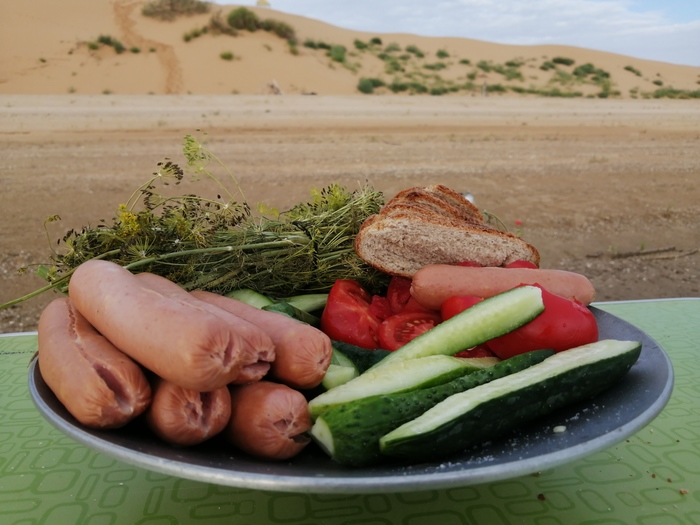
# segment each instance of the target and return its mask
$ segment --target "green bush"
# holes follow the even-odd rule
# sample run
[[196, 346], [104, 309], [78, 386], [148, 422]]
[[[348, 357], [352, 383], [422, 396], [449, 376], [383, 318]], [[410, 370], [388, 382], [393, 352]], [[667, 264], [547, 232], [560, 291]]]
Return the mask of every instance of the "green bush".
[[168, 21], [173, 20], [179, 16], [207, 13], [210, 9], [210, 3], [198, 0], [154, 0], [144, 5], [142, 9], [142, 15]]
[[200, 28], [196, 28], [183, 35], [183, 41], [188, 42], [203, 35], [204, 34], [208, 33], [208, 27], [204, 27]]
[[100, 35], [97, 40], [98, 44], [99, 44], [111, 47], [119, 54], [123, 53], [126, 49], [122, 43], [118, 40], [110, 36], [106, 35]]
[[315, 41], [311, 39], [306, 39], [303, 44], [306, 47], [313, 49], [322, 49], [329, 50], [331, 49], [331, 45], [326, 43], [322, 41]]
[[220, 58], [227, 61], [232, 61], [234, 58], [234, 56], [232, 52], [228, 51], [225, 51], [220, 53]]
[[370, 44], [373, 45], [377, 45], [381, 46], [382, 45], [382, 41], [381, 38], [377, 37], [373, 37], [370, 41]]
[[652, 83], [658, 86], [663, 86], [663, 81], [662, 81], [658, 79], [656, 81], [655, 79]]
[[281, 38], [285, 40], [292, 40], [296, 41], [295, 31], [292, 26], [284, 22], [272, 19], [266, 19], [261, 23], [261, 28], [266, 31], [270, 32]]
[[365, 50], [369, 47], [368, 44], [358, 39], [354, 39], [354, 45], [356, 49], [361, 51]]
[[502, 93], [507, 92], [507, 88], [500, 84], [493, 84], [487, 86], [487, 91], [490, 93]]
[[441, 49], [437, 51], [436, 54], [437, 57], [442, 59], [447, 58], [450, 56], [448, 52], [445, 50]]
[[252, 11], [244, 7], [239, 7], [230, 12], [227, 18], [229, 25], [235, 29], [242, 30], [247, 30], [253, 32], [261, 28], [262, 27], [262, 23], [256, 14]]
[[389, 44], [385, 47], [384, 51], [388, 53], [397, 52], [401, 51], [402, 49], [400, 45], [398, 43], [393, 42]]
[[700, 99], [700, 90], [691, 91], [678, 89], [671, 87], [664, 88], [658, 89], [651, 95], [655, 98], [689, 99]]
[[591, 63], [587, 63], [582, 65], [575, 68], [572, 72], [573, 75], [581, 79], [591, 76], [591, 80], [594, 82], [599, 83], [604, 81], [610, 77], [609, 73], [601, 69], [597, 68]]
[[478, 68], [487, 73], [491, 71], [492, 69], [492, 65], [488, 62], [484, 60], [480, 60], [476, 65]]
[[384, 86], [386, 84], [381, 79], [375, 78], [361, 78], [358, 84], [357, 89], [361, 92], [367, 94], [373, 93], [376, 88]]
[[628, 71], [636, 75], [636, 76], [642, 76], [642, 73], [637, 69], [632, 66], [629, 65], [624, 67], [624, 70]]
[[468, 59], [462, 59], [458, 62], [461, 64], [466, 65], [470, 65], [471, 63], [472, 62]]
[[506, 67], [502, 65], [494, 65], [492, 69], [496, 72], [504, 76], [508, 80], [516, 80], [514, 79], [522, 80], [524, 79], [522, 74], [518, 68], [510, 66]]
[[559, 64], [567, 66], [572, 66], [575, 62], [575, 60], [568, 58], [560, 57], [556, 57], [551, 60], [555, 64]]
[[392, 74], [405, 71], [403, 66], [398, 59], [391, 57], [385, 61], [385, 72], [388, 74]]
[[441, 70], [447, 67], [447, 65], [441, 62], [436, 62], [438, 63], [429, 64], [425, 64], [423, 67], [426, 69], [433, 70], [438, 71], [436, 70]]
[[556, 65], [554, 62], [550, 61], [544, 61], [540, 67], [541, 70], [546, 71], [554, 69], [556, 69]]
[[406, 47], [406, 51], [413, 54], [414, 55], [419, 58], [423, 58], [425, 56], [424, 54], [417, 46], [413, 45], [409, 45]]
[[346, 58], [346, 50], [345, 46], [339, 45], [332, 45], [328, 51], [328, 55], [333, 61], [341, 63], [345, 62]]

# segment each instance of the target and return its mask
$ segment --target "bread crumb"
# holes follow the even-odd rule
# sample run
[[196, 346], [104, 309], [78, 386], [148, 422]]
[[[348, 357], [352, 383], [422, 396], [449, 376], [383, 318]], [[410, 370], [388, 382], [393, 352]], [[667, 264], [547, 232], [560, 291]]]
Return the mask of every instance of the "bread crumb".
[[562, 433], [566, 431], [566, 426], [562, 425], [558, 425], [553, 428], [553, 433]]
[[679, 491], [679, 492], [681, 495], [685, 495], [689, 493], [689, 490], [684, 488], [681, 488]]

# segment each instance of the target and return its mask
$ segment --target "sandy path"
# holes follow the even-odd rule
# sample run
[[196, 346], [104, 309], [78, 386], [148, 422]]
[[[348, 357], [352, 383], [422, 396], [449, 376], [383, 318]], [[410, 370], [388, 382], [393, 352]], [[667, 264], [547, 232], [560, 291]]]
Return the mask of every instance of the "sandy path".
[[159, 61], [165, 73], [165, 79], [163, 91], [166, 94], [176, 94], [182, 92], [184, 83], [182, 69], [174, 49], [172, 46], [146, 37], [138, 32], [136, 24], [132, 18], [135, 9], [142, 8], [143, 2], [137, 1], [119, 0], [114, 3], [114, 12], [115, 22], [125, 40], [129, 45], [145, 50], [155, 49]]

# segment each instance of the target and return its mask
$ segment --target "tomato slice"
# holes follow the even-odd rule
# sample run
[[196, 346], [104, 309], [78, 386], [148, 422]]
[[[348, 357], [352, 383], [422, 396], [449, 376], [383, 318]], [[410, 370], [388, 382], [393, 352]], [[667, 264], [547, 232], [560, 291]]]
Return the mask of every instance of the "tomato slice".
[[381, 348], [392, 351], [396, 350], [413, 339], [431, 329], [441, 322], [440, 316], [435, 314], [423, 312], [402, 312], [389, 317], [382, 322], [379, 328], [379, 340]]
[[482, 301], [485, 298], [474, 296], [454, 296], [447, 299], [442, 303], [440, 312], [443, 320], [447, 320], [456, 315]]
[[395, 314], [402, 311], [411, 298], [410, 289], [411, 283], [411, 279], [394, 275], [390, 280], [387, 290], [386, 296], [392, 313]]
[[388, 299], [385, 297], [377, 295], [372, 295], [371, 302], [369, 308], [370, 313], [382, 321], [391, 315], [392, 315]]
[[380, 348], [378, 332], [381, 321], [370, 309], [372, 299], [368, 292], [357, 282], [353, 280], [337, 280], [329, 292], [328, 300], [321, 317], [321, 328], [331, 339], [344, 342], [368, 349]]
[[542, 289], [542, 297], [545, 308], [540, 315], [528, 323], [511, 332], [487, 342], [488, 347], [500, 358], [505, 359], [526, 352], [539, 349], [550, 349], [558, 352], [597, 341], [599, 333], [597, 323], [591, 311], [581, 303], [551, 293], [536, 284]]

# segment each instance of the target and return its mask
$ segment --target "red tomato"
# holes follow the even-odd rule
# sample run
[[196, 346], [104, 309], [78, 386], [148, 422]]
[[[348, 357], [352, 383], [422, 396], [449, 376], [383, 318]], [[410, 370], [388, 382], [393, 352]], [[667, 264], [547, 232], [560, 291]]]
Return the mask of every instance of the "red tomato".
[[483, 297], [471, 296], [454, 296], [447, 299], [442, 303], [440, 312], [443, 321], [447, 320], [451, 318], [481, 301], [483, 301]]
[[331, 339], [341, 341], [368, 349], [374, 349], [379, 348], [379, 338], [378, 333], [381, 320], [371, 312], [370, 307], [372, 298], [367, 291], [362, 288], [360, 284], [353, 280], [337, 280], [330, 290], [327, 302], [321, 317], [321, 328]]
[[579, 302], [570, 300], [541, 289], [545, 310], [535, 319], [511, 332], [487, 342], [488, 347], [501, 359], [506, 359], [515, 355], [538, 349], [551, 349], [558, 352], [597, 341], [598, 337], [598, 329], [596, 321], [591, 311]]
[[412, 297], [410, 293], [411, 279], [397, 276], [393, 276], [390, 281], [387, 291], [387, 298], [392, 315], [403, 312], [421, 312], [435, 314], [439, 314], [439, 312], [425, 308]]
[[382, 322], [379, 328], [379, 339], [381, 348], [388, 350], [394, 351], [418, 336], [439, 324], [441, 320], [438, 315], [422, 312], [403, 312], [389, 317]]
[[458, 352], [454, 357], [467, 358], [495, 357], [495, 354], [489, 349], [487, 345], [478, 345], [478, 346], [465, 350]]
[[388, 300], [391, 311], [395, 314], [401, 312], [411, 298], [410, 289], [411, 283], [411, 279], [394, 275], [390, 280], [387, 290], [386, 296]]
[[383, 320], [392, 315], [392, 312], [387, 298], [377, 295], [371, 297], [371, 302], [369, 307], [370, 313], [376, 317], [380, 320]]
[[529, 261], [521, 260], [516, 260], [504, 266], [504, 268], [528, 268], [535, 269], [539, 268], [538, 266], [533, 263]]

